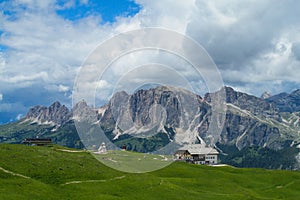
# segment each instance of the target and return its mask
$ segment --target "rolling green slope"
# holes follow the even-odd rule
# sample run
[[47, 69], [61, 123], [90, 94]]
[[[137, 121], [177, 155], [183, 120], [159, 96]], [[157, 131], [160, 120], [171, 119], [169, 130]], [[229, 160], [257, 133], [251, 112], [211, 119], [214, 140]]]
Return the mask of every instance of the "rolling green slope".
[[286, 199], [290, 200], [299, 198], [300, 194], [300, 171], [295, 171], [252, 169], [241, 169], [229, 167], [216, 167], [202, 166], [176, 162], [163, 169], [154, 172], [148, 173], [135, 174], [120, 172], [107, 167], [98, 161], [90, 154], [84, 151], [72, 151], [68, 152], [65, 148], [57, 146], [49, 147], [33, 147], [21, 145], [0, 144], [0, 199], [102, 199], [204, 199]]
[[0, 125], [0, 143], [11, 143], [20, 144], [26, 138], [34, 138], [38, 137], [43, 138], [52, 138], [53, 143], [64, 146], [75, 148], [82, 148], [84, 147], [80, 140], [80, 139], [77, 133], [76, 128], [73, 121], [69, 121], [62, 126], [57, 128], [53, 125], [48, 125], [35, 123], [25, 120], [27, 119], [21, 119], [23, 120], [2, 125]]

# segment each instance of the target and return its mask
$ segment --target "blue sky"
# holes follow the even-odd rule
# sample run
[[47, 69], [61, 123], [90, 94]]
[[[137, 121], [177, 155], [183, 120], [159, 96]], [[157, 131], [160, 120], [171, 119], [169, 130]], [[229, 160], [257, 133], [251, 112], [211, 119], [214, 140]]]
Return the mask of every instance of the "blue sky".
[[[139, 12], [140, 8], [140, 5], [135, 3], [133, 0], [101, 0], [85, 1], [87, 2], [77, 0], [71, 7], [64, 9], [59, 9], [55, 12], [59, 15], [66, 19], [73, 21], [86, 17], [90, 15], [100, 15], [103, 21], [102, 23], [112, 23], [116, 21], [115, 18], [118, 17], [127, 17], [132, 16]], [[69, 1], [58, 1], [57, 4], [63, 7]]]
[[[141, 9], [140, 5], [131, 0], [109, 0], [69, 1], [56, 1], [54, 5], [50, 5], [54, 2], [51, 2], [44, 8], [43, 5], [36, 5], [39, 3], [32, 1], [1, 1], [2, 18], [5, 18], [9, 21], [17, 21], [22, 19], [24, 13], [34, 13], [45, 12], [42, 10], [46, 8], [49, 15], [55, 15], [63, 20], [67, 20], [74, 24], [79, 23], [81, 19], [92, 17], [96, 19], [99, 26], [106, 24], [113, 24], [118, 17], [125, 18], [129, 18], [135, 15]], [[52, 88], [47, 89], [47, 83], [42, 80], [29, 85], [28, 87], [13, 87], [8, 89], [4, 82], [0, 83], [0, 123], [4, 123], [18, 119], [26, 114], [28, 108], [34, 105], [47, 105], [54, 101], [59, 100], [69, 105], [70, 108], [70, 98], [71, 94], [70, 90], [70, 86], [65, 86], [62, 84], [54, 84], [58, 91], [51, 89]], [[3, 56], [13, 53], [23, 52], [12, 44], [7, 45], [1, 42], [0, 45], [0, 51]], [[3, 37], [8, 37], [11, 33], [1, 26], [0, 27], [0, 35]], [[18, 74], [22, 74], [22, 66], [17, 66]], [[5, 69], [10, 67], [9, 64], [3, 69], [2, 73], [6, 71]], [[29, 67], [32, 68], [37, 67], [33, 65]]]
[[[13, 121], [26, 114], [27, 110], [34, 105], [50, 105], [53, 101], [58, 100], [71, 108], [73, 84], [81, 65], [92, 51], [101, 43], [116, 34], [145, 27], [160, 27], [176, 31], [189, 36], [202, 45], [215, 62], [219, 69], [225, 84], [233, 87], [237, 90], [260, 96], [265, 90], [274, 94], [282, 92], [290, 92], [300, 87], [300, 16], [299, 12], [300, 2], [291, 0], [274, 2], [273, 0], [260, 1], [256, 0], [242, 1], [237, 0], [223, 1], [187, 0], [183, 1], [165, 0], [156, 1], [144, 0], [127, 1], [123, 0], [83, 0], [79, 1], [71, 0], [60, 1], [48, 0], [14, 0], [0, 2], [0, 123]], [[151, 58], [146, 56], [130, 55], [130, 59], [124, 59], [121, 64], [114, 73], [120, 73], [126, 66], [141, 63], [141, 59]], [[103, 80], [98, 88], [107, 93], [103, 97], [103, 102], [109, 98], [113, 86]], [[165, 55], [161, 53], [155, 53], [155, 62], [166, 61]], [[191, 83], [198, 87], [202, 83], [195, 81]], [[188, 68], [185, 73], [190, 74]], [[139, 76], [144, 77], [145, 73]]]

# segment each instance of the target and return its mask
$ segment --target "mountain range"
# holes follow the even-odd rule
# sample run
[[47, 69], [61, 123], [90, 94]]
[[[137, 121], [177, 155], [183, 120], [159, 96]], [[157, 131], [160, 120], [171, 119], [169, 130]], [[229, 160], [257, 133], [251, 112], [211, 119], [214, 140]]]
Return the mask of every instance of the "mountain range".
[[[181, 144], [190, 143], [204, 143], [215, 146], [221, 153], [221, 162], [240, 167], [256, 167], [294, 169], [300, 169], [300, 89], [289, 94], [283, 93], [272, 96], [266, 93], [259, 97], [236, 91], [228, 86], [214, 93], [208, 93], [202, 97], [184, 89], [164, 86], [154, 88], [139, 90], [132, 94], [128, 94], [124, 91], [115, 93], [108, 103], [98, 108], [91, 107], [83, 100], [77, 103], [71, 110], [57, 101], [48, 107], [44, 106], [36, 106], [30, 109], [24, 118], [16, 122], [0, 125], [0, 143], [21, 143], [26, 138], [51, 138], [54, 143], [72, 148], [92, 148], [100, 143], [100, 139], [119, 147], [126, 145], [128, 149], [140, 152], [154, 152], [169, 144], [176, 142]], [[214, 110], [213, 99], [224, 93], [224, 110]], [[215, 112], [219, 112], [216, 118], [225, 118], [222, 123], [211, 126], [216, 119]], [[99, 132], [105, 135], [105, 138], [97, 136]], [[213, 129], [210, 127], [218, 127]]]

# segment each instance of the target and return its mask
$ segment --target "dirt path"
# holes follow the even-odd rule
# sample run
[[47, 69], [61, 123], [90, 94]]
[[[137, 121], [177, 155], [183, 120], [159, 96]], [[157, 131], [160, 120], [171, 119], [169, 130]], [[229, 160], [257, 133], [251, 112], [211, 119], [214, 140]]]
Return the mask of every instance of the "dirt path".
[[87, 183], [100, 182], [104, 182], [108, 181], [117, 180], [125, 178], [125, 176], [119, 176], [121, 177], [116, 177], [106, 180], [92, 180], [78, 181], [73, 181], [67, 182], [61, 185], [77, 184], [82, 183]]
[[87, 151], [81, 150], [75, 150], [61, 149], [54, 149], [56, 150], [65, 152], [76, 153], [80, 153], [85, 152]]
[[[210, 166], [217, 167], [232, 167], [232, 166], [225, 164], [215, 164], [217, 165], [212, 165]], [[233, 166], [233, 168], [234, 168], [234, 167]]]
[[16, 176], [27, 179], [30, 179], [30, 177], [20, 174], [7, 170], [1, 167], [0, 166], [0, 170], [6, 173], [11, 174], [11, 175]]

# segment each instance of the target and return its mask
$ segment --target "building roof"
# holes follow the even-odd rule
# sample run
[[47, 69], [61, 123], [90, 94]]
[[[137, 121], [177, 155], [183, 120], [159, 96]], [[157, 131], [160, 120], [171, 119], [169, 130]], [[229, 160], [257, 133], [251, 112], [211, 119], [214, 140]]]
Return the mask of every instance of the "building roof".
[[219, 154], [219, 152], [214, 148], [207, 146], [203, 144], [191, 144], [184, 146], [178, 149], [181, 150], [187, 150], [191, 155], [200, 154], [205, 154], [203, 155], [212, 154]]
[[51, 144], [52, 142], [51, 138], [27, 138], [25, 139], [24, 139], [23, 143], [28, 144]]
[[23, 141], [39, 141], [37, 142], [41, 141], [45, 142], [43, 141], [47, 141], [51, 142], [52, 141], [51, 138], [27, 138]]

